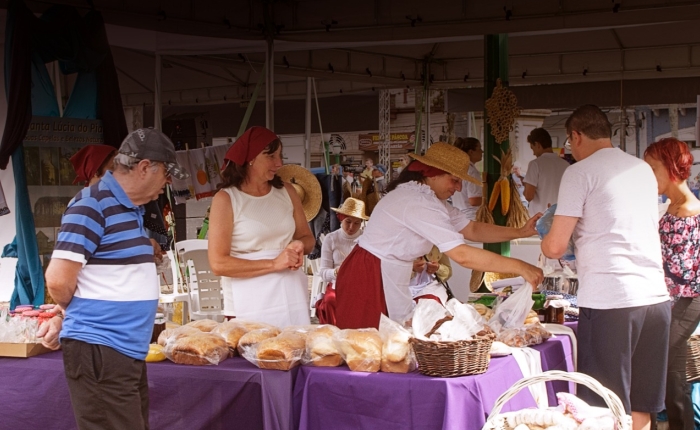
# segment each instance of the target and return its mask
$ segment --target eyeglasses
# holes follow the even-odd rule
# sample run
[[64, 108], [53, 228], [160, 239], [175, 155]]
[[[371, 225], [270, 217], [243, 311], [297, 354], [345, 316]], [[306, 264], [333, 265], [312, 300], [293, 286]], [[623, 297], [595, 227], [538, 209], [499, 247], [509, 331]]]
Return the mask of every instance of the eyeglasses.
[[152, 162], [152, 166], [163, 166], [163, 170], [164, 176], [166, 180], [170, 180], [171, 178], [171, 173], [167, 170], [167, 166], [162, 162]]

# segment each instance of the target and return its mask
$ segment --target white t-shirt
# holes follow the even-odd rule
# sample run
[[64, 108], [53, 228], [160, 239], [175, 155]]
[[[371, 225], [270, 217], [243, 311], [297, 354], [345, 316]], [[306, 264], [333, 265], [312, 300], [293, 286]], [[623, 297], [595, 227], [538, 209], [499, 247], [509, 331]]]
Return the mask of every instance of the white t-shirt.
[[557, 203], [557, 199], [562, 176], [569, 165], [570, 164], [554, 153], [543, 153], [542, 155], [529, 163], [526, 175], [522, 182], [535, 186], [536, 190], [534, 198], [529, 202], [528, 209], [531, 217], [539, 212], [543, 212], [551, 205]]
[[579, 283], [578, 302], [579, 307], [599, 309], [612, 309], [651, 305], [669, 300], [665, 284], [658, 231], [657, 184], [654, 174], [648, 164], [616, 148], [605, 148], [597, 151], [590, 156], [568, 168], [562, 178], [556, 214], [579, 218], [573, 234]]
[[[479, 206], [474, 206], [469, 203], [469, 198], [482, 197], [482, 187], [469, 181], [463, 180], [462, 183], [462, 188], [461, 192], [455, 193], [452, 197], [452, 205], [466, 215], [469, 220], [475, 220], [477, 211]], [[479, 171], [473, 163], [470, 163], [468, 171], [468, 175], [475, 178], [481, 182], [481, 175]]]
[[464, 244], [464, 238], [459, 232], [467, 226], [470, 222], [462, 212], [437, 198], [430, 186], [411, 181], [400, 185], [382, 198], [374, 209], [364, 232], [358, 240], [358, 245], [373, 254], [381, 260], [382, 281], [389, 317], [398, 322], [403, 323], [410, 313], [414, 304], [409, 286], [411, 278], [413, 260], [430, 252], [434, 244], [443, 253]]

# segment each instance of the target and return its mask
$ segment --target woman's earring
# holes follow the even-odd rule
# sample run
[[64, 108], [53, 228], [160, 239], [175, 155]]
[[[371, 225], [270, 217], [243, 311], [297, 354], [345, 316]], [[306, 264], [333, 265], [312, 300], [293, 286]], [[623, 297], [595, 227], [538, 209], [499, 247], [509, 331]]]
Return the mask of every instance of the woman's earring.
[[253, 161], [249, 162], [249, 165], [252, 166], [253, 162], [251, 162]]

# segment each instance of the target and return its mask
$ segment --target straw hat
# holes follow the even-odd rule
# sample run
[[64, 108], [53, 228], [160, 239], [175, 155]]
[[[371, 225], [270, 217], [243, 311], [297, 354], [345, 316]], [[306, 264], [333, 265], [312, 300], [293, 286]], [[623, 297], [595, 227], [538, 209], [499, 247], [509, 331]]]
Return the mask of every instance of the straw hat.
[[322, 201], [322, 192], [320, 183], [312, 173], [306, 169], [298, 165], [293, 165], [289, 164], [282, 167], [277, 171], [277, 175], [285, 182], [292, 184], [301, 199], [304, 212], [307, 221], [311, 221], [318, 213], [320, 209]]
[[345, 200], [340, 208], [330, 208], [335, 212], [351, 217], [359, 218], [368, 221], [369, 217], [365, 215], [365, 205], [363, 201], [355, 198], [350, 197]]
[[431, 145], [423, 156], [412, 153], [408, 156], [429, 166], [437, 168], [465, 180], [481, 186], [483, 185], [481, 181], [467, 174], [470, 163], [470, 159], [467, 153], [452, 145], [442, 142], [438, 142]]

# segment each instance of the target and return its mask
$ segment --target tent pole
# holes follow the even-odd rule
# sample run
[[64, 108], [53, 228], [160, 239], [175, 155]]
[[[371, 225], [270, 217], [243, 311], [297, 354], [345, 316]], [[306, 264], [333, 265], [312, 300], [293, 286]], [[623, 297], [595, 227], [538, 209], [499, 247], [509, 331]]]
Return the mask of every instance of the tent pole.
[[267, 67], [265, 68], [266, 78], [266, 95], [265, 99], [266, 113], [266, 127], [274, 132], [274, 65], [275, 67], [274, 58], [274, 40], [271, 36], [267, 38], [266, 53], [266, 63]]
[[161, 86], [161, 68], [162, 64], [161, 55], [156, 53], [155, 58], [155, 77], [154, 100], [154, 128], [159, 131], [162, 130], [162, 125]]
[[312, 78], [307, 76], [306, 81], [306, 92], [305, 115], [305, 147], [304, 152], [305, 156], [304, 167], [308, 169], [310, 168], [310, 160], [311, 154], [310, 143], [311, 131], [312, 109]]

